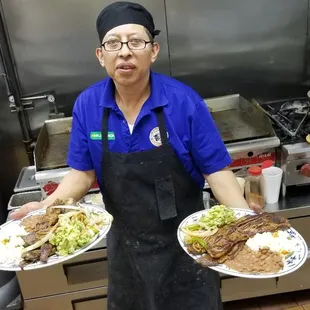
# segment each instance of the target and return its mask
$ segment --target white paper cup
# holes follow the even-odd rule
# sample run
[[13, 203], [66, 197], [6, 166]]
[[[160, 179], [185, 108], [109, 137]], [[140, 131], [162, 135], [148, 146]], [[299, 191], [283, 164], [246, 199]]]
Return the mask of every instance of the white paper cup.
[[245, 186], [245, 179], [244, 179], [240, 177], [236, 177], [237, 180], [239, 184], [242, 195], [244, 196]]
[[262, 184], [264, 193], [265, 201], [265, 202], [269, 204], [276, 203], [278, 202], [281, 185], [282, 178], [283, 172], [281, 168], [275, 167], [271, 167], [262, 170]]

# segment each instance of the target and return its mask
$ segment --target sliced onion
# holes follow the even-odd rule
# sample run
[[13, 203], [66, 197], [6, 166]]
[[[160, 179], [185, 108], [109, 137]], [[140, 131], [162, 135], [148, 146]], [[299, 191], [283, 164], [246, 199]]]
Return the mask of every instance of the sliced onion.
[[210, 236], [214, 234], [218, 231], [218, 228], [211, 229], [207, 230], [199, 231], [192, 231], [186, 228], [182, 227], [181, 226], [181, 231], [188, 235], [188, 236], [195, 237], [206, 237]]
[[66, 209], [79, 211], [85, 213], [86, 213], [86, 212], [85, 208], [73, 206], [59, 205], [61, 206], [53, 206], [49, 208], [56, 209]]

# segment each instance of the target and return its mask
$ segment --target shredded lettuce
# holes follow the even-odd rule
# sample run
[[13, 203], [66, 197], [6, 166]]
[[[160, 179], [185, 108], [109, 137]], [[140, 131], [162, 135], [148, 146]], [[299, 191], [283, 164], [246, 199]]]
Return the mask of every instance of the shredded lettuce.
[[205, 215], [201, 217], [198, 223], [200, 225], [203, 227], [205, 226], [209, 228], [214, 228], [218, 227], [218, 228], [232, 223], [236, 221], [237, 219], [235, 214], [233, 210], [223, 205], [217, 205], [210, 209], [208, 213]]

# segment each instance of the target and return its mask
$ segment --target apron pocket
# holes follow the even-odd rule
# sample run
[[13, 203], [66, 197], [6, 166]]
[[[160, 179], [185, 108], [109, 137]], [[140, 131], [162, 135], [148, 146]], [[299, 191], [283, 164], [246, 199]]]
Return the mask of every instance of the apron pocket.
[[177, 213], [175, 197], [175, 193], [173, 185], [173, 181], [171, 175], [155, 179], [155, 188], [159, 213], [161, 220], [166, 220], [171, 219], [177, 216]]

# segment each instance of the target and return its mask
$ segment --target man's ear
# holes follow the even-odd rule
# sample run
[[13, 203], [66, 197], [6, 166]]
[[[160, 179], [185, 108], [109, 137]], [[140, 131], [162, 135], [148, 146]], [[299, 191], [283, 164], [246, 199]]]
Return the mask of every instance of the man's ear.
[[158, 57], [158, 55], [160, 51], [160, 46], [158, 42], [154, 42], [152, 45], [152, 49], [151, 62], [154, 63]]
[[100, 48], [96, 48], [96, 56], [101, 66], [104, 67], [104, 63], [102, 49]]

